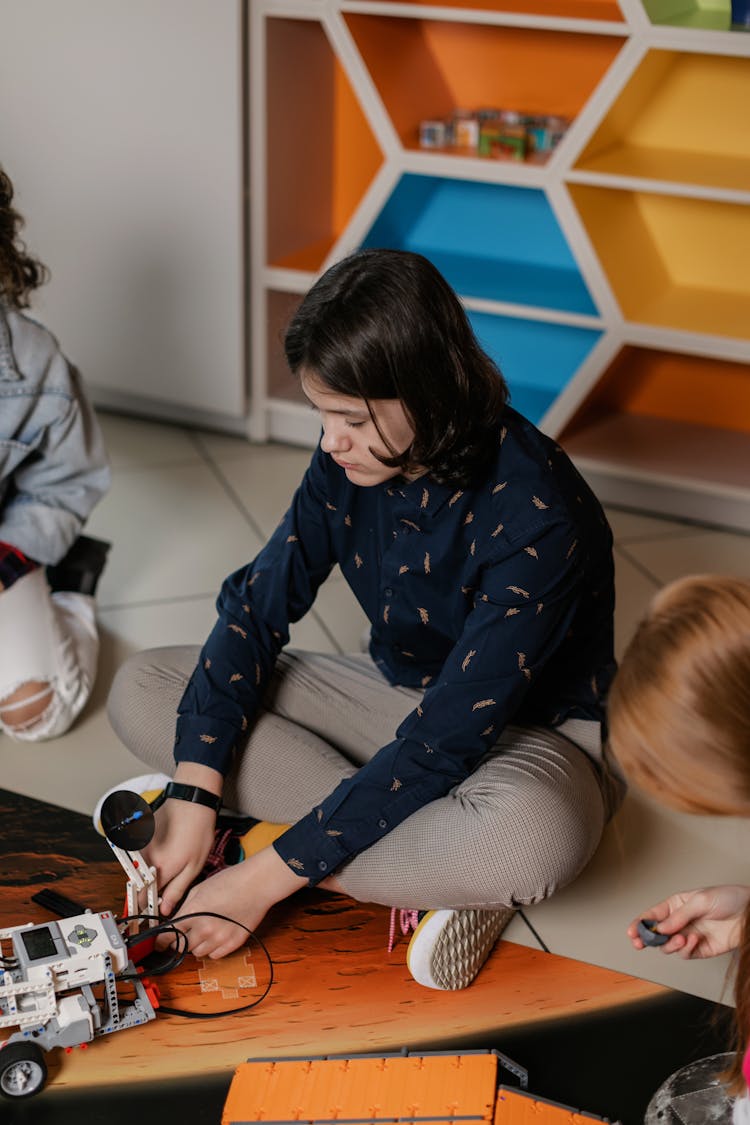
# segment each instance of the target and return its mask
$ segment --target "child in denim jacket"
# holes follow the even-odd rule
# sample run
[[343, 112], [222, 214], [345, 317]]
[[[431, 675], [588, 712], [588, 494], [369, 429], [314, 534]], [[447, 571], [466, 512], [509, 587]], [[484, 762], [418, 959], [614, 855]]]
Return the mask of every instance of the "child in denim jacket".
[[62, 354], [52, 334], [21, 311], [29, 306], [29, 294], [46, 280], [46, 268], [27, 253], [18, 233], [23, 221], [12, 205], [13, 186], [0, 168], [0, 729], [17, 740], [36, 741], [64, 734], [86, 704], [95, 676], [99, 648], [93, 597], [109, 544], [78, 535], [87, 517], [110, 483], [110, 474], [99, 428], [77, 373]]

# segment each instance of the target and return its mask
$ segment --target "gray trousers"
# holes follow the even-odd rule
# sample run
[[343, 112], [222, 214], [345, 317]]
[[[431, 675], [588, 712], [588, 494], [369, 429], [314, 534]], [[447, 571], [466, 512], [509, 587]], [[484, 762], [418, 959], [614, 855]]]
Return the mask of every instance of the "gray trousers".
[[[406, 908], [495, 907], [535, 903], [574, 879], [592, 857], [607, 821], [622, 794], [602, 765], [598, 723], [571, 720], [558, 729], [509, 727], [476, 770], [448, 794], [426, 805], [336, 872], [343, 889], [356, 900]], [[367, 654], [333, 655], [287, 650], [279, 657], [275, 673], [239, 764], [225, 782], [224, 804], [265, 821], [295, 823], [392, 738], [398, 725], [420, 700], [421, 691], [389, 685]], [[197, 661], [198, 646], [156, 648], [133, 656], [118, 671], [109, 697], [109, 714], [114, 730], [131, 752], [154, 770], [172, 775], [176, 708]]]

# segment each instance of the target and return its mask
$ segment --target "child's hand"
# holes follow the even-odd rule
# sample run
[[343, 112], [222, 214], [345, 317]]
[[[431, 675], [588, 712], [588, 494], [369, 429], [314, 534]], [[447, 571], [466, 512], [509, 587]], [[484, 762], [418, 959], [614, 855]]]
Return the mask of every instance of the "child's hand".
[[[259, 926], [269, 908], [307, 884], [307, 880], [291, 871], [273, 848], [269, 846], [235, 866], [226, 868], [197, 885], [191, 890], [174, 921], [188, 939], [190, 951], [197, 957], [219, 958], [228, 955], [248, 940], [248, 933], [240, 926], [211, 917], [185, 917], [202, 911], [223, 915], [240, 923], [252, 931]], [[171, 939], [167, 936], [159, 938], [159, 947], [171, 944]]]
[[153, 838], [143, 853], [145, 861], [156, 868], [158, 890], [161, 915], [170, 916], [202, 871], [214, 840], [216, 816], [209, 807], [173, 799], [168, 801], [155, 813], [155, 830]]
[[750, 887], [738, 885], [726, 885], [675, 893], [661, 903], [649, 908], [630, 923], [627, 933], [636, 949], [643, 949], [645, 945], [637, 933], [638, 921], [642, 918], [655, 920], [659, 932], [670, 935], [669, 941], [658, 948], [665, 953], [677, 953], [684, 959], [708, 958], [731, 951], [739, 945], [742, 919], [750, 899]]

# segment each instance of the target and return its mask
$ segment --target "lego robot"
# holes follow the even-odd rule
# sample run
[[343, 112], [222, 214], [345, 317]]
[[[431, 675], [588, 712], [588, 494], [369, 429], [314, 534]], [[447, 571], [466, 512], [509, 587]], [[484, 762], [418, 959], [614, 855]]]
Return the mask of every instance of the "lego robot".
[[138, 849], [147, 845], [153, 831], [153, 813], [140, 796], [122, 791], [109, 798], [102, 811], [102, 823], [110, 847], [127, 875], [126, 918], [119, 924], [111, 912], [87, 913], [41, 924], [30, 923], [0, 930], [0, 1029], [14, 1027], [18, 1029], [0, 1044], [0, 1094], [7, 1098], [28, 1098], [42, 1090], [47, 1077], [46, 1053], [55, 1048], [69, 1049], [97, 1038], [154, 1019], [158, 1001], [155, 987], [141, 977], [129, 955], [127, 937], [138, 932], [138, 897], [145, 894], [148, 916], [157, 917], [156, 871], [144, 861]]

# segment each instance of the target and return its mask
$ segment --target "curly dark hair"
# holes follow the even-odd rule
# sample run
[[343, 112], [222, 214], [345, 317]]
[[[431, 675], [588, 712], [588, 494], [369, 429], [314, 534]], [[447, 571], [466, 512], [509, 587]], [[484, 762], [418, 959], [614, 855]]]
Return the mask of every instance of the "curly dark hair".
[[41, 262], [28, 253], [25, 245], [18, 235], [24, 223], [23, 218], [12, 205], [14, 193], [13, 185], [5, 172], [0, 167], [0, 299], [13, 308], [28, 308], [30, 293], [44, 283], [48, 277], [48, 270]]
[[437, 482], [464, 487], [480, 479], [496, 452], [498, 425], [508, 399], [508, 388], [497, 366], [479, 345], [458, 297], [433, 264], [417, 253], [387, 249], [370, 249], [356, 252], [330, 268], [309, 291], [288, 326], [284, 342], [287, 361], [294, 375], [313, 374], [334, 392], [366, 400], [400, 399], [416, 435], [408, 449], [399, 454], [380, 434], [392, 457], [375, 455], [385, 466], [399, 468], [403, 474], [426, 468]]

